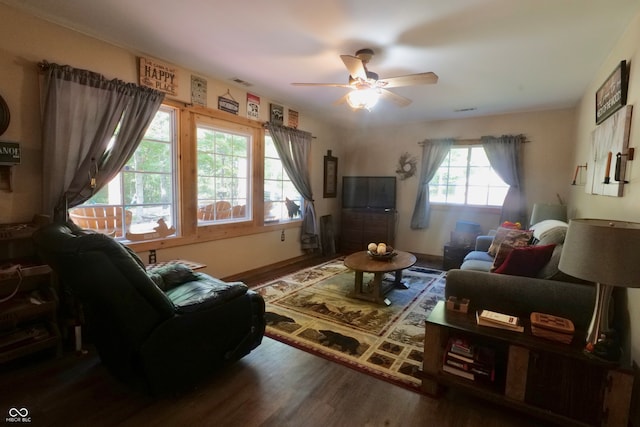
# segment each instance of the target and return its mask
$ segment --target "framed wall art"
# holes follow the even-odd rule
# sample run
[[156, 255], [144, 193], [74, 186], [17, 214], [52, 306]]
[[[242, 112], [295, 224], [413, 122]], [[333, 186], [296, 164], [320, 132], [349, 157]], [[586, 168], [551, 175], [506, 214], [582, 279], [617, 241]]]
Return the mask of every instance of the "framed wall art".
[[595, 112], [596, 122], [597, 126], [627, 103], [627, 99], [628, 77], [628, 73], [626, 61], [624, 59], [614, 70], [596, 92], [595, 105], [596, 110]]
[[324, 174], [323, 197], [326, 198], [335, 198], [337, 194], [337, 177], [338, 159], [332, 156], [332, 151], [328, 149], [326, 157], [324, 155]]
[[271, 103], [273, 104], [270, 104], [270, 120], [273, 124], [282, 125], [283, 125], [284, 114], [284, 110], [283, 106], [276, 104]]

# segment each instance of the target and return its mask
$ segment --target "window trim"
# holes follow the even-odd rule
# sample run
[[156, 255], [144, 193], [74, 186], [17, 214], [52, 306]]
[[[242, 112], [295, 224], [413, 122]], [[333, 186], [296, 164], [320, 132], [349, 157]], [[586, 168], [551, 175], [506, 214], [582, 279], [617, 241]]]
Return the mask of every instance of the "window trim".
[[[164, 99], [163, 104], [178, 109], [177, 129], [178, 135], [177, 148], [178, 156], [176, 166], [177, 179], [176, 196], [178, 201], [176, 222], [182, 233], [175, 237], [137, 242], [125, 243], [137, 252], [175, 247], [223, 239], [239, 237], [290, 229], [301, 229], [302, 219], [265, 224], [263, 199], [264, 193], [264, 136], [266, 131], [263, 122], [237, 116], [233, 114], [205, 107], [188, 105], [178, 101]], [[196, 127], [197, 119], [202, 117], [208, 120], [218, 120], [226, 123], [248, 127], [252, 132], [252, 179], [251, 202], [252, 216], [251, 220], [197, 226], [197, 164]]]

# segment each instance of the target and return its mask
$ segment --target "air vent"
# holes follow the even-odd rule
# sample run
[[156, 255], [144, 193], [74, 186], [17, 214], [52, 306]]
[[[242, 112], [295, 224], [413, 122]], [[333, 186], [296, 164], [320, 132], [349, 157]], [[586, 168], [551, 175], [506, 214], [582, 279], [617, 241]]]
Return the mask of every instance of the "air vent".
[[252, 84], [241, 79], [236, 77], [234, 77], [229, 80], [235, 81], [234, 82], [246, 87], [248, 87], [252, 86]]
[[478, 110], [477, 109], [476, 107], [471, 107], [469, 108], [463, 108], [454, 110], [454, 112], [466, 112]]

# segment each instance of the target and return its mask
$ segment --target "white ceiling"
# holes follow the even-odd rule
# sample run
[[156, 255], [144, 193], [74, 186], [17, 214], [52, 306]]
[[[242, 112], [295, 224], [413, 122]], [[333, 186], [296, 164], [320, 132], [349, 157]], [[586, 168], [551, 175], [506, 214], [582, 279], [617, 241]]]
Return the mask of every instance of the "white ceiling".
[[[639, 0], [395, 0], [327, 0], [310, 2], [305, 0], [238, 0], [226, 1], [182, 0], [0, 0], [49, 20], [98, 38], [221, 80], [239, 78], [252, 84], [248, 91], [328, 121], [345, 125], [412, 122], [568, 107], [576, 104], [631, 20], [640, 10]], [[329, 87], [293, 87], [290, 82], [321, 82], [346, 83], [349, 75], [339, 56], [367, 47], [377, 52], [367, 67], [382, 78], [431, 71], [439, 76], [438, 84], [391, 89], [396, 93], [414, 100], [410, 106], [402, 108], [381, 101], [372, 112], [350, 110], [346, 105], [334, 106], [333, 102], [345, 94], [346, 89]], [[455, 112], [466, 108], [476, 108], [469, 112]]]

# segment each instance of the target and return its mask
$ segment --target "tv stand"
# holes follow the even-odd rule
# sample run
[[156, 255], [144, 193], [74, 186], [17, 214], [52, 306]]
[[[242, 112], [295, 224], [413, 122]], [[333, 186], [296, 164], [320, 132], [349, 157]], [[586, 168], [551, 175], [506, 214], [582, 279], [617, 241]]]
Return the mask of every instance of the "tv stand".
[[395, 239], [396, 209], [383, 209], [355, 208], [353, 209], [343, 209], [341, 220], [341, 251], [344, 253], [349, 253], [366, 250], [369, 243], [385, 243], [395, 248]]

